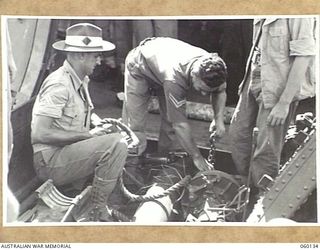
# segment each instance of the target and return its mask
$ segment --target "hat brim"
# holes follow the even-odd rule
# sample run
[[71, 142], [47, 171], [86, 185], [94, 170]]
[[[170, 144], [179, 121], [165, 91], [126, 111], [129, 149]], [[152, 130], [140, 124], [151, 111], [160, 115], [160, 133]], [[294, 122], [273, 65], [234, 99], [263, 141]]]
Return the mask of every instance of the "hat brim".
[[113, 43], [106, 41], [102, 41], [102, 42], [101, 46], [97, 47], [89, 47], [71, 46], [66, 44], [64, 40], [62, 41], [60, 41], [56, 42], [52, 45], [54, 49], [62, 51], [71, 52], [104, 52], [111, 51], [115, 50], [115, 46]]

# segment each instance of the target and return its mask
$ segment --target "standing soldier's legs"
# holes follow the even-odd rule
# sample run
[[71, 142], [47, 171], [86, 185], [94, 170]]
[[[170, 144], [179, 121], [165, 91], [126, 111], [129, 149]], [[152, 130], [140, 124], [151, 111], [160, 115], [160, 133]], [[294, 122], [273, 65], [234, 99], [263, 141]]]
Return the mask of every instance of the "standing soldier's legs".
[[135, 20], [132, 22], [133, 26], [133, 47], [135, 47], [143, 40], [149, 37], [166, 37], [177, 38], [178, 36], [178, 25], [177, 21], [171, 20]]
[[174, 20], [153, 20], [154, 32], [155, 33], [154, 36], [159, 37], [166, 37], [177, 38], [178, 36], [178, 22]]
[[229, 130], [231, 149], [232, 157], [236, 168], [239, 174], [248, 176], [250, 161], [252, 145], [252, 135], [253, 129], [256, 124], [256, 119], [258, 110], [258, 106], [254, 98], [250, 92], [248, 92], [248, 87], [249, 83], [246, 81], [244, 89], [243, 89], [236, 108], [234, 114], [232, 118], [231, 123]]
[[267, 124], [267, 119], [272, 109], [265, 109], [263, 103], [259, 101], [259, 111], [257, 119], [257, 126], [259, 130], [256, 149], [254, 153], [252, 164], [252, 180], [254, 185], [256, 186], [263, 175], [266, 174], [273, 178], [274, 178], [278, 175], [281, 153], [284, 142], [285, 137], [291, 120], [296, 108], [297, 102], [291, 104], [287, 118], [284, 125], [274, 126], [272, 127]]
[[152, 20], [134, 20], [132, 21], [133, 33], [133, 47], [136, 47], [140, 42], [148, 37], [153, 37], [155, 36], [154, 31]]

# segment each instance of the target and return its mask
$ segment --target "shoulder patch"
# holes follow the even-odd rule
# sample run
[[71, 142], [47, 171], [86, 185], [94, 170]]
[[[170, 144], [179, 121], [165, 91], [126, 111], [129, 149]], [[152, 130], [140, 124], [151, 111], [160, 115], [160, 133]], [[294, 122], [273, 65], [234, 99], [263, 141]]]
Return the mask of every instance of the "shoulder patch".
[[172, 103], [173, 103], [176, 108], [180, 108], [181, 107], [185, 104], [186, 104], [186, 99], [178, 100], [170, 93], [169, 94], [169, 98]]

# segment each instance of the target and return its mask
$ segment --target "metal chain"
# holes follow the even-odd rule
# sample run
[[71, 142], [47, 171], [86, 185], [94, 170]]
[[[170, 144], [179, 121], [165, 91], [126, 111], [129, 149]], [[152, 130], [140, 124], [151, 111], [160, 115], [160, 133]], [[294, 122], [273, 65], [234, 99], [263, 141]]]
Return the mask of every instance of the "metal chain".
[[216, 140], [216, 131], [212, 132], [214, 133], [211, 133], [209, 141], [210, 143], [210, 148], [208, 157], [207, 161], [214, 167], [215, 167], [215, 162], [216, 158], [215, 160], [216, 146], [215, 144]]

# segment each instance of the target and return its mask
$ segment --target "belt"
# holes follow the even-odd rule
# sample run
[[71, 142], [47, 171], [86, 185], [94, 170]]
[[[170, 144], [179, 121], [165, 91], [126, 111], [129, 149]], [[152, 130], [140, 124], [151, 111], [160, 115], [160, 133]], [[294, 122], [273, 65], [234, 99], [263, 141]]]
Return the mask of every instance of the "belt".
[[253, 64], [257, 64], [260, 65], [261, 56], [261, 52], [259, 48], [257, 47], [255, 47], [255, 48], [252, 55], [251, 61]]
[[147, 38], [146, 38], [139, 43], [139, 46], [143, 46], [144, 45], [148, 42], [155, 39], [157, 37], [149, 37]]

